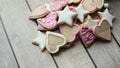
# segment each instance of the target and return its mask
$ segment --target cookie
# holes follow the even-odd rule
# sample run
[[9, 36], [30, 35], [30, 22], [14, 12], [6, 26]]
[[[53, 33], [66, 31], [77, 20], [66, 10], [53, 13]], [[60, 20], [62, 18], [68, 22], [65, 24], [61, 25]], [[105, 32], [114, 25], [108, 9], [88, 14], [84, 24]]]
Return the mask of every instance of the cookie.
[[84, 18], [89, 12], [84, 9], [81, 3], [76, 9], [76, 11], [78, 14], [77, 18], [78, 18], [80, 22], [84, 22]]
[[38, 30], [42, 31], [46, 31], [49, 30], [45, 28], [40, 24], [38, 24], [37, 29]]
[[97, 9], [96, 4], [92, 1], [94, 0], [82, 0], [81, 5], [82, 3], [83, 7], [85, 10], [90, 12], [91, 13], [95, 12]]
[[68, 3], [70, 4], [74, 3], [75, 4], [79, 3], [83, 0], [69, 0]]
[[93, 20], [100, 20], [101, 19], [98, 13], [96, 12], [91, 14], [90, 15]]
[[83, 24], [81, 26], [80, 24], [80, 29], [79, 33], [82, 40], [86, 47], [90, 47], [93, 42], [94, 42], [96, 38], [92, 31], [92, 28], [89, 27]]
[[106, 19], [112, 28], [112, 23], [115, 18], [115, 16], [112, 16], [109, 11], [108, 9], [104, 9], [106, 10], [103, 12], [98, 12], [98, 13], [101, 18], [102, 19]]
[[45, 48], [45, 45], [46, 35], [43, 33], [39, 31], [38, 32], [38, 37], [33, 40], [32, 43], [32, 44], [37, 45], [40, 47], [40, 48], [42, 52]]
[[93, 29], [94, 35], [99, 38], [103, 40], [110, 41], [111, 41], [111, 31], [110, 26], [107, 20], [103, 19], [102, 19], [99, 24], [100, 25], [95, 26]]
[[109, 8], [109, 3], [104, 3], [104, 7], [107, 8]]
[[58, 24], [66, 24], [72, 26], [73, 22], [73, 20], [77, 15], [78, 14], [70, 10], [68, 6], [66, 6], [63, 11], [59, 11], [57, 12], [58, 14], [58, 18], [59, 16], [58, 20]]
[[43, 26], [45, 28], [49, 29], [53, 29], [57, 26], [57, 22], [56, 18], [57, 20], [57, 16], [56, 12], [52, 12], [50, 13], [46, 16], [42, 18], [37, 19], [37, 22]]
[[99, 21], [100, 20], [94, 20], [91, 18], [92, 17], [88, 15], [87, 18], [86, 22], [84, 24], [90, 27], [92, 27], [98, 25]]
[[49, 52], [55, 54], [53, 53], [57, 53], [59, 51], [60, 47], [64, 47], [66, 43], [66, 38], [61, 34], [53, 32], [47, 31], [46, 34], [47, 38], [46, 36], [46, 47]]
[[36, 19], [46, 16], [49, 12], [49, 11], [46, 7], [45, 5], [41, 4], [38, 5], [38, 6], [34, 8], [29, 16], [30, 19]]
[[74, 42], [79, 31], [79, 25], [75, 24], [72, 25], [74, 26], [70, 26], [63, 24], [65, 25], [60, 25], [60, 31], [65, 37], [68, 43], [73, 43]]
[[104, 0], [93, 0], [99, 10], [102, 9], [102, 8], [104, 4]]
[[49, 1], [51, 5], [51, 9], [54, 11], [59, 11], [63, 9], [68, 3], [68, 0], [47, 0]]

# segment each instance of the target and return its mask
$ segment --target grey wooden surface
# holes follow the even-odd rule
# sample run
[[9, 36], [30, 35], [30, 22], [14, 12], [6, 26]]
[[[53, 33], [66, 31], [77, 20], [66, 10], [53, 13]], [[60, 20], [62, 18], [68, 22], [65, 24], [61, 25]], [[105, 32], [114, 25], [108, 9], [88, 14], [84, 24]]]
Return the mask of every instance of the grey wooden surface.
[[70, 48], [65, 50], [63, 49], [57, 54], [54, 55], [50, 54], [46, 51], [42, 53], [39, 48], [40, 47], [34, 46], [31, 43], [31, 42], [37, 35], [36, 25], [35, 21], [32, 21], [28, 19], [28, 14], [30, 13], [31, 9], [35, 7], [37, 4], [42, 3], [47, 3], [46, 0], [0, 0], [0, 43], [0, 68], [120, 68], [120, 25], [120, 17], [119, 19], [120, 14], [119, 9], [120, 11], [120, 0], [111, 0], [109, 1], [110, 5], [110, 11], [115, 17], [116, 15], [116, 19], [113, 24], [114, 27], [112, 33], [112, 40], [110, 43], [96, 40], [94, 44], [89, 48], [85, 48], [80, 39], [78, 38], [77, 42]]

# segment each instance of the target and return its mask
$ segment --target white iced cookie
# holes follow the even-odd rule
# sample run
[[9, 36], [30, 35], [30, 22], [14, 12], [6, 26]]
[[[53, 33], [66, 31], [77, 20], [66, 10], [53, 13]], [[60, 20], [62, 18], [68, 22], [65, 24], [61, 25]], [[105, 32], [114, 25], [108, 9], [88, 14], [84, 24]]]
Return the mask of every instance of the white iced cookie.
[[92, 17], [88, 15], [87, 17], [87, 21], [83, 24], [87, 24], [86, 25], [91, 27], [94, 26], [98, 25], [99, 21], [100, 20], [94, 20], [91, 18]]
[[109, 8], [109, 3], [104, 3], [104, 7], [107, 8]]
[[82, 4], [80, 4], [76, 9], [76, 10], [78, 14], [77, 19], [78, 17], [79, 21], [83, 22], [84, 20], [85, 15], [89, 12], [87, 11], [83, 8]]
[[38, 45], [40, 48], [42, 52], [45, 48], [45, 43], [46, 35], [43, 33], [39, 31], [38, 32], [38, 37], [34, 39], [32, 43], [35, 45]]
[[53, 53], [57, 53], [59, 51], [60, 47], [64, 47], [66, 43], [66, 38], [61, 34], [53, 32], [47, 31], [46, 34], [46, 47], [49, 52], [55, 54]]
[[64, 23], [69, 25], [72, 26], [73, 20], [73, 18], [78, 14], [76, 13], [71, 11], [67, 5], [63, 11], [59, 11], [57, 12], [58, 14], [59, 19], [58, 20], [58, 24], [63, 24]]
[[98, 12], [98, 13], [102, 19], [103, 19], [107, 20], [111, 27], [112, 27], [112, 21], [114, 20], [115, 16], [112, 16], [107, 8], [104, 12]]

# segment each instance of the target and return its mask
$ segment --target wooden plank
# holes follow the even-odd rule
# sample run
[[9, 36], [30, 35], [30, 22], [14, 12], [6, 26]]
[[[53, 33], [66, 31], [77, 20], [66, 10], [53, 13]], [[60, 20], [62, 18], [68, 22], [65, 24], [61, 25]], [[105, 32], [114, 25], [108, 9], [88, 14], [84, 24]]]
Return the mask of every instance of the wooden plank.
[[100, 41], [100, 40], [95, 42], [89, 49], [88, 47], [88, 50], [93, 60], [98, 68], [119, 68], [120, 66], [120, 60], [119, 62], [120, 58], [120, 48], [119, 47], [113, 38], [112, 37], [112, 41], [110, 42], [104, 42]]
[[0, 39], [0, 68], [18, 68], [18, 66], [12, 51], [9, 43], [4, 30], [3, 27], [1, 19], [0, 20], [0, 36], [1, 34]]
[[86, 52], [83, 46], [80, 41], [78, 41], [73, 45], [71, 46], [73, 47], [64, 50], [64, 49], [60, 51], [61, 52], [56, 55], [54, 55], [54, 57], [57, 63], [60, 68], [79, 68], [77, 67], [86, 68], [95, 68], [90, 58]]
[[[80, 41], [79, 41], [74, 45], [72, 45], [74, 46], [70, 48], [63, 51], [62, 49], [59, 54], [55, 55], [52, 56], [54, 57], [56, 62], [58, 66], [58, 67], [63, 68], [75, 68], [79, 67], [84, 68], [89, 68], [87, 67], [92, 68], [94, 68], [94, 66], [92, 62], [84, 48]], [[34, 1], [32, 0], [28, 0], [28, 2], [30, 6], [30, 8], [34, 8], [36, 5], [40, 3], [39, 0]], [[42, 3], [46, 3], [46, 1], [45, 0], [41, 0]]]
[[110, 10], [111, 12], [116, 18], [113, 24], [113, 28], [112, 32], [120, 46], [120, 0], [110, 0], [109, 2], [110, 6]]
[[56, 68], [56, 66], [50, 54], [47, 52], [45, 51], [43, 54], [40, 50], [39, 47], [35, 46], [33, 46], [31, 42], [37, 35], [36, 29], [36, 25], [32, 20], [31, 22], [28, 18], [28, 13], [30, 12], [28, 7], [25, 1], [26, 0], [1, 0], [1, 2], [0, 7], [5, 8], [1, 10], [1, 16], [7, 32], [14, 51], [17, 59], [20, 66], [20, 68]]

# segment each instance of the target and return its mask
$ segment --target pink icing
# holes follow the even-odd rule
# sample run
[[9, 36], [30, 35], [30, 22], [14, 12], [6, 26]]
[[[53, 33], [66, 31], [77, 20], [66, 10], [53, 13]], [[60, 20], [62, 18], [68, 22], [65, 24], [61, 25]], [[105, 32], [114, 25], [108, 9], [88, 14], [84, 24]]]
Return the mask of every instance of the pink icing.
[[53, 10], [54, 11], [59, 11], [60, 10], [67, 5], [68, 1], [69, 0], [49, 0], [51, 3], [51, 7]]
[[46, 17], [38, 19], [38, 22], [43, 26], [46, 28], [50, 29], [56, 27], [57, 23], [56, 18], [57, 20], [57, 14], [54, 12], [50, 12], [52, 13], [49, 13]]
[[37, 29], [40, 30], [48, 30], [45, 28], [39, 24], [38, 23]]
[[81, 35], [83, 40], [86, 44], [86, 45], [90, 46], [94, 41], [96, 37], [95, 36], [90, 28], [86, 27], [82, 27], [81, 31]]

